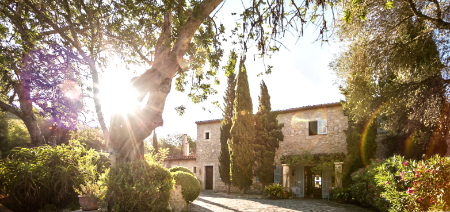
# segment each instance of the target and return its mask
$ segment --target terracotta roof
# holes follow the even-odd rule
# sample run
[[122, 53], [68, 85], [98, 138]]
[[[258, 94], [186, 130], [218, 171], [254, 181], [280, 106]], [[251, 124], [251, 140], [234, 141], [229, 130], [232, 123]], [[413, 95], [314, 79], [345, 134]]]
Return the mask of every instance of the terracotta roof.
[[[331, 103], [328, 103], [315, 105], [311, 105], [293, 108], [286, 109], [282, 110], [278, 110], [272, 111], [281, 114], [299, 111], [303, 110], [307, 110], [312, 109], [324, 107], [332, 107], [339, 106], [343, 105], [339, 102], [335, 102]], [[212, 123], [216, 122], [220, 122], [222, 119], [213, 119], [211, 120], [197, 121], [194, 123], [199, 124]]]
[[194, 154], [192, 154], [188, 156], [179, 155], [173, 156], [169, 156], [164, 160], [185, 160], [196, 159], [196, 155]]

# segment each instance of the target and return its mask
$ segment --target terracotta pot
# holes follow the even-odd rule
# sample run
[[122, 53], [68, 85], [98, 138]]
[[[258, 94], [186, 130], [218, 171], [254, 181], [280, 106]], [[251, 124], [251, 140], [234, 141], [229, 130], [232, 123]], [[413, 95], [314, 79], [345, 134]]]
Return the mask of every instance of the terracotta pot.
[[277, 198], [277, 196], [271, 196], [271, 199], [276, 200]]
[[83, 211], [97, 210], [98, 208], [98, 206], [97, 201], [96, 201], [91, 197], [87, 195], [80, 195], [79, 197], [78, 195], [79, 201], [79, 203]]
[[282, 195], [283, 200], [284, 199], [288, 199], [288, 192], [286, 191], [284, 191]]

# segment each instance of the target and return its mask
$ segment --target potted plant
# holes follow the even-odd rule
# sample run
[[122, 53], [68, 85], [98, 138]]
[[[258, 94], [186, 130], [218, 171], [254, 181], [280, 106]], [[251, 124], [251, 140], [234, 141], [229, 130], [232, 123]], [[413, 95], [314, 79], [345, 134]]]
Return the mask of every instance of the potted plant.
[[79, 194], [78, 199], [79, 197], [79, 203], [83, 211], [96, 210], [99, 208], [97, 203], [101, 200], [104, 200], [106, 193], [107, 188], [105, 180], [108, 175], [109, 169], [102, 173], [97, 172], [97, 166], [92, 162], [92, 158], [84, 158], [78, 162], [78, 170], [81, 176], [81, 183], [78, 187], [74, 187], [74, 190]]
[[266, 186], [264, 191], [273, 199], [278, 199], [276, 198], [280, 197], [283, 192], [283, 188], [282, 185], [278, 184], [279, 183], [276, 183]]

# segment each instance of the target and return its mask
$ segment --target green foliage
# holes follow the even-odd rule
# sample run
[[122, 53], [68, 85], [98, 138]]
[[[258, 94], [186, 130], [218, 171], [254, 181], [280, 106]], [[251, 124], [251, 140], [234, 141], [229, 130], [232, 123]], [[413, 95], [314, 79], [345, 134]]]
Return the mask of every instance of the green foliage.
[[[321, 174], [322, 170], [333, 170], [334, 168], [334, 162], [339, 161], [343, 161], [346, 157], [344, 153], [332, 154], [313, 154], [306, 150], [301, 150], [301, 153], [297, 155], [286, 157], [283, 158], [286, 164], [288, 164], [293, 167], [301, 165], [305, 165], [314, 164], [316, 165], [310, 169], [313, 174]], [[330, 172], [330, 175], [334, 176], [334, 172]]]
[[169, 171], [161, 165], [156, 163], [138, 160], [139, 161], [125, 162], [120, 162], [110, 169], [109, 176], [107, 183], [108, 188], [107, 195], [107, 201], [115, 203], [115, 211], [163, 211], [167, 208], [171, 190], [173, 189], [174, 181]]
[[9, 154], [12, 149], [16, 147], [30, 147], [31, 140], [25, 125], [24, 125], [22, 121], [7, 113], [1, 112], [0, 115], [0, 158], [6, 158]]
[[[385, 1], [369, 4], [361, 0], [358, 7], [362, 4], [368, 11], [366, 22], [355, 20], [350, 24], [341, 24], [338, 34], [342, 40], [348, 44], [345, 51], [341, 52], [330, 65], [337, 74], [341, 91], [346, 100], [343, 104], [344, 110], [349, 118], [349, 135], [356, 143], [358, 135], [350, 135], [354, 129], [356, 134], [362, 134], [364, 126], [369, 123], [377, 125], [376, 121], [381, 120], [381, 129], [398, 138], [394, 143], [411, 143], [417, 148], [412, 148], [412, 152], [405, 151], [407, 146], [395, 145], [394, 153], [403, 154], [409, 158], [420, 159], [423, 153], [429, 157], [434, 154], [444, 155], [447, 148], [445, 140], [448, 134], [449, 118], [447, 86], [448, 61], [446, 65], [443, 47], [434, 33], [438, 33], [424, 20], [420, 18], [410, 18], [416, 15], [410, 10], [410, 5], [404, 1], [395, 3], [391, 10], [380, 9], [379, 5], [384, 5]], [[361, 159], [365, 162], [367, 158], [363, 153]], [[351, 148], [358, 145], [346, 145]]]
[[267, 195], [271, 196], [275, 196], [280, 197], [284, 190], [282, 185], [277, 183], [275, 183], [265, 186], [264, 191]]
[[239, 71], [237, 79], [237, 86], [235, 94], [234, 107], [234, 114], [232, 120], [231, 135], [231, 139], [228, 140], [230, 155], [231, 161], [230, 159], [231, 181], [232, 185], [240, 187], [240, 195], [243, 195], [243, 190], [251, 186], [252, 183], [253, 173], [252, 167], [254, 162], [253, 153], [253, 147], [255, 131], [254, 128], [254, 120], [252, 108], [252, 100], [251, 100], [248, 82], [247, 75], [244, 63], [245, 60], [241, 59], [239, 67]]
[[351, 176], [353, 183], [350, 188], [351, 190], [351, 195], [353, 199], [363, 205], [372, 206], [377, 208], [380, 210], [384, 211], [388, 208], [388, 204], [385, 199], [381, 198], [381, 194], [384, 190], [384, 188], [378, 185], [378, 183], [375, 178], [375, 176], [377, 173], [377, 166], [382, 163], [381, 159], [377, 159], [376, 161], [370, 160], [371, 164], [352, 173]]
[[224, 67], [228, 78], [228, 84], [226, 92], [224, 98], [224, 103], [223, 118], [221, 123], [220, 132], [220, 137], [221, 151], [219, 157], [219, 164], [220, 162], [219, 171], [222, 181], [230, 187], [231, 182], [230, 175], [230, 154], [228, 144], [228, 140], [231, 139], [230, 130], [231, 132], [232, 121], [234, 106], [235, 93], [236, 81], [235, 68], [237, 56], [234, 50], [230, 54], [228, 63], [226, 67]]
[[[166, 149], [166, 147], [169, 151], [168, 156], [182, 155], [183, 153], [183, 148], [182, 143], [183, 145], [183, 138], [184, 134], [179, 133], [175, 133], [173, 134], [168, 134], [164, 137], [158, 139], [158, 149]], [[193, 138], [188, 135], [187, 136], [187, 140], [189, 144], [189, 152], [191, 153], [195, 153], [196, 151], [196, 142]], [[151, 141], [153, 144], [153, 137]]]
[[331, 193], [332, 199], [338, 202], [343, 203], [349, 203], [351, 200], [352, 199], [351, 194], [351, 189], [347, 188], [338, 188], [331, 190]]
[[91, 157], [91, 167], [96, 167], [97, 171], [101, 173], [109, 166], [109, 160], [97, 152], [92, 150], [88, 151], [77, 141], [71, 141], [69, 145], [64, 144], [53, 148], [49, 146], [45, 146], [34, 148], [23, 148], [12, 150], [8, 158], [0, 161], [0, 192], [9, 195], [10, 200], [3, 203], [7, 207], [15, 211], [36, 211], [42, 208], [46, 205], [53, 205], [60, 209], [70, 205], [77, 204], [77, 195], [73, 188], [79, 188], [78, 186], [85, 183], [83, 176], [78, 168], [79, 162]]
[[194, 176], [196, 175], [189, 169], [185, 167], [181, 166], [176, 166], [178, 167], [173, 167], [168, 170], [171, 172], [175, 172], [180, 171], [188, 173], [193, 175]]
[[284, 136], [282, 130], [284, 124], [278, 124], [277, 115], [276, 113], [271, 111], [271, 107], [270, 98], [267, 87], [262, 80], [261, 87], [261, 93], [259, 99], [259, 106], [257, 114], [255, 116], [255, 128], [256, 134], [254, 146], [255, 152], [255, 161], [257, 165], [256, 174], [263, 186], [272, 183], [274, 179], [273, 171], [275, 168], [275, 155], [276, 151], [279, 147], [279, 142], [284, 140]]
[[[346, 139], [347, 156], [345, 159], [345, 165], [343, 171], [343, 184], [345, 187], [350, 184], [351, 179], [350, 174], [354, 172], [368, 164], [370, 159], [375, 157], [377, 146], [376, 141], [378, 124], [377, 120], [371, 120], [355, 122], [350, 119], [348, 121], [348, 127], [345, 131]], [[343, 114], [348, 114], [345, 110]]]
[[181, 171], [172, 172], [172, 175], [177, 184], [181, 185], [182, 187], [182, 195], [186, 202], [187, 203], [193, 202], [199, 195], [201, 191], [201, 186], [199, 181], [194, 175], [184, 171], [185, 170], [179, 170]]
[[74, 131], [71, 131], [70, 134], [71, 139], [74, 139], [79, 141], [80, 143], [85, 144], [87, 150], [92, 148], [99, 151], [101, 150], [106, 151], [106, 145], [103, 136], [102, 132], [97, 128], [89, 128], [87, 129], [82, 129]]
[[74, 190], [80, 195], [88, 195], [92, 197], [97, 201], [104, 201], [106, 196], [107, 188], [106, 184], [107, 178], [109, 174], [109, 160], [102, 159], [101, 154], [95, 154], [95, 150], [91, 148], [84, 157], [79, 159], [77, 169], [83, 180], [83, 183], [78, 186], [80, 187], [74, 187]]
[[145, 149], [144, 159], [148, 162], [151, 163], [156, 163], [162, 165], [169, 152], [169, 150], [168, 148], [164, 149], [159, 149], [159, 151], [156, 151], [152, 146], [148, 146], [147, 143], [144, 143]]
[[402, 156], [394, 156], [382, 161], [378, 160], [367, 167], [359, 171], [352, 174], [352, 178], [356, 183], [351, 187], [353, 197], [358, 199], [362, 203], [376, 207], [379, 211], [445, 211], [450, 209], [450, 183], [450, 159], [447, 157], [441, 157], [436, 155], [428, 159], [419, 161], [411, 160], [407, 160]]

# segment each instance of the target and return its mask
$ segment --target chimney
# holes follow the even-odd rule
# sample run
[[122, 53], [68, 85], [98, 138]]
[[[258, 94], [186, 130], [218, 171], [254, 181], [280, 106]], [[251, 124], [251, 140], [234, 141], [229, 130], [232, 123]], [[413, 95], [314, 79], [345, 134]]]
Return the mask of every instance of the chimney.
[[187, 140], [187, 134], [184, 134], [183, 137], [183, 156], [189, 156], [189, 144]]

